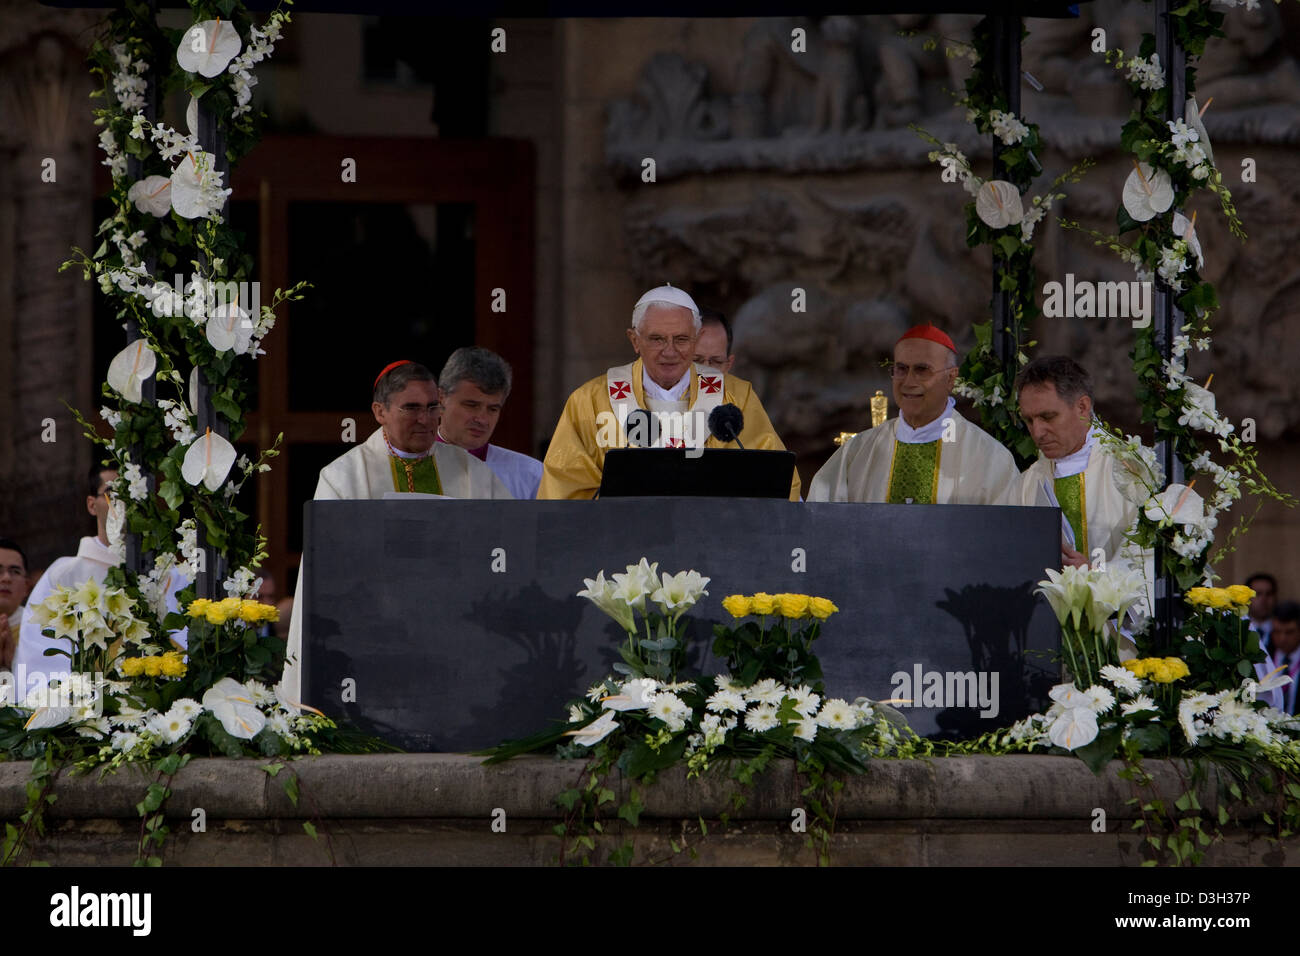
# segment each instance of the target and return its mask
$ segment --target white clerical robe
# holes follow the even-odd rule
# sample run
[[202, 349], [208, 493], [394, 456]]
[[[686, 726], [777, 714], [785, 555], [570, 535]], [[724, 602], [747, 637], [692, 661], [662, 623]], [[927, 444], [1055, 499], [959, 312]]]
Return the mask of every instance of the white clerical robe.
[[[1135, 620], [1149, 616], [1154, 605], [1154, 554], [1149, 549], [1141, 551], [1141, 566], [1119, 555], [1127, 533], [1137, 516], [1138, 506], [1121, 493], [1117, 475], [1123, 467], [1091, 432], [1081, 452], [1086, 451], [1086, 463], [1082, 469], [1088, 552], [1085, 556], [1095, 568], [1098, 556], [1104, 559], [1105, 567], [1122, 573], [1132, 570], [1142, 574], [1146, 584], [1146, 607], [1131, 613], [1128, 622], [1121, 629], [1120, 660], [1136, 656], [1129, 625]], [[1073, 459], [1058, 476], [1056, 462], [1042, 455], [1025, 470], [1021, 476], [1017, 503], [1028, 506], [1048, 506], [1042, 487], [1044, 482], [1054, 488], [1055, 478], [1080, 473], [1078, 453], [1061, 460]], [[1076, 541], [1076, 550], [1082, 550], [1082, 544]]]
[[[29, 595], [24, 610], [12, 671], [20, 683], [20, 692], [45, 686], [44, 674], [67, 673], [70, 659], [62, 655], [45, 656], [45, 650], [53, 648], [71, 650], [70, 642], [65, 638], [57, 639], [44, 635], [30, 612], [51, 596], [59, 586], [76, 588], [90, 579], [102, 584], [110, 568], [121, 564], [121, 557], [96, 537], [82, 537], [76, 556], [56, 559], [46, 570]], [[167, 613], [178, 611], [177, 593], [190, 583], [186, 578], [173, 573], [168, 592]], [[187, 629], [171, 632], [172, 639], [182, 648], [186, 647]]]
[[[382, 428], [377, 428], [365, 441], [321, 469], [314, 500], [382, 499], [386, 493], [395, 492], [389, 453]], [[489, 467], [457, 445], [435, 441], [433, 451], [443, 496], [455, 498], [510, 499], [510, 493]], [[294, 700], [301, 700], [301, 669], [299, 665], [302, 643], [302, 601], [305, 567], [300, 566], [286, 647], [286, 662], [283, 677], [285, 691]]]
[[489, 444], [485, 462], [515, 499], [535, 500], [543, 471], [543, 463], [539, 460], [524, 454], [494, 445]]
[[[887, 502], [889, 493], [889, 484], [896, 440], [915, 439], [925, 442], [934, 440], [929, 434], [934, 431], [940, 443], [939, 471], [935, 500], [937, 504], [1010, 504], [1019, 479], [1014, 457], [997, 440], [959, 414], [950, 400], [947, 410], [937, 420], [918, 429], [910, 429], [896, 417], [878, 426], [859, 433], [840, 447], [813, 477], [808, 494], [808, 502]], [[943, 440], [945, 430], [953, 440]], [[944, 427], [947, 420], [952, 422], [951, 428]]]
[[[1137, 516], [1137, 505], [1121, 493], [1116, 474], [1122, 467], [1103, 445], [1094, 441], [1088, 449], [1083, 475], [1083, 489], [1089, 552], [1086, 556], [1091, 563], [1095, 551], [1100, 548], [1107, 566], [1119, 560], [1118, 553], [1125, 540], [1125, 534]], [[1028, 506], [1041, 506], [1047, 504], [1041, 487], [1045, 483], [1054, 489], [1055, 478], [1079, 473], [1079, 466], [1067, 467], [1058, 475], [1055, 461], [1040, 454], [1039, 458], [1028, 467], [1020, 478], [1017, 503]], [[1076, 550], [1082, 550], [1082, 542], [1076, 542]]]

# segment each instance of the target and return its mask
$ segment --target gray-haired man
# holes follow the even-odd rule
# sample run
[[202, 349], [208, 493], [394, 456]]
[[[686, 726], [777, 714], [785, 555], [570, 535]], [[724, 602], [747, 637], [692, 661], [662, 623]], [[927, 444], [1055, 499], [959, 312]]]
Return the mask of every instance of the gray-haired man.
[[457, 350], [450, 356], [439, 376], [443, 412], [437, 435], [438, 441], [457, 445], [484, 462], [517, 499], [535, 499], [543, 469], [542, 462], [529, 456], [489, 443], [513, 384], [510, 365], [496, 353], [482, 347], [465, 347]]

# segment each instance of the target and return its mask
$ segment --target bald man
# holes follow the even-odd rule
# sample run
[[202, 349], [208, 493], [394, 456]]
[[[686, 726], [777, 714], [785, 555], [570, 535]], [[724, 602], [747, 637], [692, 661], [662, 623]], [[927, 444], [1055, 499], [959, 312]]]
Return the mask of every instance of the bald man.
[[1009, 504], [1018, 489], [1019, 475], [1012, 455], [995, 439], [957, 413], [951, 392], [957, 376], [957, 353], [949, 336], [932, 325], [918, 325], [907, 331], [896, 343], [893, 355], [892, 388], [899, 415], [874, 428], [861, 432], [841, 446], [814, 476], [807, 500], [914, 504]]

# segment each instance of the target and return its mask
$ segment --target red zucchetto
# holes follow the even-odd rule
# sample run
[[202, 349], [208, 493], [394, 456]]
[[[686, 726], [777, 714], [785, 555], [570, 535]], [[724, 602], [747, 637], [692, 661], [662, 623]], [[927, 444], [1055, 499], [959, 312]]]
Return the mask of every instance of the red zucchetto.
[[941, 330], [930, 324], [926, 323], [914, 326], [905, 332], [898, 341], [917, 338], [924, 339], [938, 343], [956, 354], [956, 349], [950, 337]]

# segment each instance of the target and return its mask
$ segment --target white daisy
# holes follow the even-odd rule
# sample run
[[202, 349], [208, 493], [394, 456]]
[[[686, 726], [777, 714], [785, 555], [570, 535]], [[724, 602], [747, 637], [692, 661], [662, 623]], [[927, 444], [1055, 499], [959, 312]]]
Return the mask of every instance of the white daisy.
[[718, 713], [744, 711], [746, 706], [744, 698], [740, 692], [730, 689], [720, 689], [706, 700], [706, 708], [710, 711]]
[[815, 719], [815, 723], [819, 726], [834, 730], [851, 730], [857, 726], [857, 715], [853, 707], [842, 699], [830, 699], [825, 701]]
[[779, 726], [776, 706], [772, 704], [760, 704], [748, 712], [745, 716], [745, 727], [753, 732], [760, 733], [771, 730]]
[[1135, 676], [1133, 672], [1121, 666], [1111, 665], [1106, 665], [1101, 668], [1101, 676], [1108, 681], [1117, 689], [1131, 695], [1140, 693], [1142, 686], [1140, 679]]
[[745, 691], [745, 700], [749, 703], [767, 704], [779, 706], [785, 695], [785, 688], [774, 679], [768, 678], [752, 686]]

